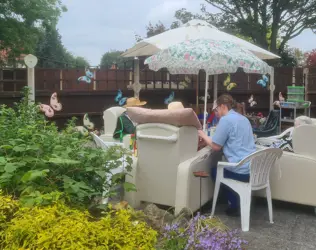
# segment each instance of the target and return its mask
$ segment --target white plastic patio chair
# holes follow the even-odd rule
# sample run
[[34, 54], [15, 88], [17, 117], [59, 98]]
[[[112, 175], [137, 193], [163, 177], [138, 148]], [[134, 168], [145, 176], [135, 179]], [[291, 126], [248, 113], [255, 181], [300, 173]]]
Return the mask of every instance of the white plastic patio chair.
[[[253, 190], [257, 190], [266, 189], [266, 193], [268, 205], [270, 223], [273, 223], [272, 200], [271, 195], [270, 184], [269, 180], [270, 170], [275, 164], [277, 160], [279, 160], [283, 153], [282, 149], [274, 148], [268, 148], [256, 152], [243, 159], [243, 160], [237, 163], [218, 162], [217, 172], [217, 176], [215, 185], [211, 217], [213, 217], [220, 187], [221, 182], [222, 183], [230, 188], [235, 191], [239, 195], [240, 199], [240, 203], [241, 221], [242, 231], [249, 231], [250, 212], [251, 200], [251, 194]], [[250, 163], [250, 179], [249, 183], [240, 182], [232, 179], [224, 178], [224, 167], [236, 167], [236, 168], [248, 162]]]
[[[124, 145], [123, 143], [113, 142], [106, 142], [104, 141], [98, 136], [94, 133], [90, 133], [92, 136], [97, 146], [105, 150], [105, 151], [109, 149], [110, 147], [115, 146], [120, 146], [124, 147]], [[106, 174], [106, 180], [110, 185], [111, 181], [111, 177], [116, 174], [124, 172], [125, 168], [126, 160], [125, 162], [125, 157], [122, 157], [120, 160], [122, 161], [122, 165], [119, 167], [115, 169], [111, 169], [110, 171], [111, 172]], [[108, 202], [108, 198], [104, 198], [106, 193], [110, 191], [108, 190], [104, 190], [101, 203], [103, 204], [107, 204]], [[119, 188], [121, 187], [116, 187]]]

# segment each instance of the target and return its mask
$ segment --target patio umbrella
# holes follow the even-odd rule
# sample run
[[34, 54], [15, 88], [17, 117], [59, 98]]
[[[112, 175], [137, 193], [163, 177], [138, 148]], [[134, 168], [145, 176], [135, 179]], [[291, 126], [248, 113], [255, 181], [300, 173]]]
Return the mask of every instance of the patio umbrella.
[[[271, 74], [272, 68], [266, 63], [260, 59], [251, 52], [232, 42], [228, 41], [221, 41], [210, 39], [195, 39], [193, 40], [187, 40], [171, 46], [146, 59], [145, 62], [151, 70], [157, 71], [163, 68], [167, 68], [171, 74], [198, 74], [200, 70], [205, 70], [206, 74], [205, 93], [205, 99], [207, 101], [209, 75], [215, 75], [225, 73], [235, 73], [239, 67], [246, 73]], [[205, 131], [206, 119], [206, 110], [207, 102], [205, 101], [204, 106], [204, 117], [203, 128]]]
[[[250, 51], [255, 54], [259, 58], [264, 60], [269, 59], [276, 59], [280, 57], [270, 52], [244, 40], [219, 30], [214, 26], [210, 24], [205, 21], [196, 19], [188, 22], [180, 27], [175, 29], [171, 29], [162, 33], [143, 40], [136, 44], [120, 56], [127, 57], [150, 56], [160, 51], [168, 48], [171, 46], [190, 39], [211, 39], [221, 41], [229, 41], [233, 42]], [[270, 101], [270, 109], [274, 108], [273, 107], [274, 89], [274, 77], [272, 72], [271, 78]], [[139, 82], [139, 70], [135, 69], [135, 79]], [[218, 98], [217, 97], [217, 85], [215, 85], [214, 92], [214, 99]], [[217, 84], [217, 76], [215, 76], [214, 80]], [[138, 66], [138, 61], [136, 61], [135, 65]], [[199, 100], [197, 97], [197, 108]]]
[[280, 57], [249, 42], [219, 30], [214, 26], [202, 20], [192, 20], [178, 28], [169, 30], [160, 34], [154, 36], [143, 40], [122, 54], [123, 57], [148, 56], [155, 54], [161, 50], [166, 49], [171, 46], [190, 39], [211, 39], [221, 41], [231, 41], [252, 52], [261, 59], [265, 60], [268, 59], [275, 59]]

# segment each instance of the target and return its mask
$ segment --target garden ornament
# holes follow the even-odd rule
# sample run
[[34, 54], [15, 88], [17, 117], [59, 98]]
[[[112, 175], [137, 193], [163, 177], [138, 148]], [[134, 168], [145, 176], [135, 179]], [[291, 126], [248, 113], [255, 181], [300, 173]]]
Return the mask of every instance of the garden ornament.
[[83, 118], [83, 126], [77, 126], [76, 125], [75, 130], [81, 133], [82, 135], [86, 136], [90, 133], [88, 132], [91, 131], [94, 129], [94, 123], [91, 122], [88, 116], [88, 114], [85, 114]]
[[223, 83], [224, 87], [227, 87], [225, 88], [229, 91], [235, 87], [237, 86], [237, 84], [232, 82], [231, 81], [230, 75], [229, 73], [226, 79]]
[[165, 97], [164, 103], [167, 105], [171, 103], [174, 99], [174, 97], [175, 95], [173, 90], [170, 95], [166, 98]]
[[24, 57], [24, 62], [28, 68], [34, 68], [37, 64], [38, 60], [37, 57], [31, 54], [28, 54], [28, 55]]
[[248, 101], [248, 102], [250, 106], [251, 107], [252, 107], [256, 105], [257, 105], [257, 103], [254, 99], [254, 97], [255, 96], [251, 95]]
[[117, 96], [115, 98], [115, 102], [119, 104], [121, 106], [122, 106], [126, 103], [127, 97], [123, 97], [122, 91], [120, 90], [118, 90]]
[[[198, 98], [204, 102], [205, 102], [205, 96], [202, 96]], [[207, 93], [207, 99], [210, 99], [210, 95], [211, 94]]]
[[134, 97], [139, 99], [139, 94], [142, 88], [142, 85], [138, 82], [136, 82], [132, 84], [132, 88], [134, 92]]
[[45, 104], [41, 104], [39, 105], [40, 111], [44, 113], [46, 115], [44, 116], [50, 117], [50, 118], [54, 116], [54, 110], [57, 111], [61, 111], [62, 109], [62, 104], [58, 102], [57, 95], [56, 91], [55, 93], [53, 93], [50, 99], [50, 105]]
[[263, 86], [261, 87], [266, 88], [269, 81], [269, 78], [265, 75], [263, 75], [261, 80], [260, 78], [257, 82], [257, 84]]
[[79, 77], [77, 81], [79, 82], [77, 83], [81, 82], [85, 82], [89, 84], [91, 83], [91, 80], [94, 76], [92, 72], [88, 69], [86, 69], [86, 75], [84, 76]]

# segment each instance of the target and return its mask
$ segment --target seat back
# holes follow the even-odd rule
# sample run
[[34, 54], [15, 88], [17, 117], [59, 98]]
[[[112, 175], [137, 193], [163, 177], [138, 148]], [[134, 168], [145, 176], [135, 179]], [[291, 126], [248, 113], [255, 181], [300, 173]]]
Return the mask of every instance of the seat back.
[[316, 118], [311, 118], [312, 121], [315, 126], [316, 124]]
[[170, 125], [157, 123], [148, 123], [148, 124], [137, 125], [136, 131], [138, 155], [137, 178], [137, 186], [139, 198], [140, 200], [170, 206], [174, 206], [175, 202], [175, 197], [178, 167], [180, 163], [196, 155], [198, 143], [198, 134], [196, 128], [187, 126], [182, 127], [178, 127]]
[[283, 153], [282, 149], [276, 148], [268, 148], [261, 150], [257, 151], [254, 153], [245, 158], [239, 165], [241, 165], [247, 162], [249, 162], [250, 166], [250, 182], [253, 190], [260, 189], [266, 186], [269, 181], [270, 172], [271, 168], [275, 165], [276, 161], [281, 157]]
[[263, 130], [267, 130], [276, 129], [279, 123], [280, 113], [280, 111], [278, 110], [271, 110], [269, 114], [265, 123], [262, 129]]
[[126, 109], [121, 107], [112, 107], [104, 111], [103, 115], [104, 123], [104, 134], [107, 135], [113, 135], [116, 128], [117, 122], [119, 116], [126, 111]]
[[316, 159], [316, 149], [315, 145], [316, 141], [316, 125], [312, 125], [308, 124], [310, 125], [301, 125], [294, 129], [293, 133], [292, 134], [292, 139], [293, 149], [296, 154], [298, 154], [306, 156], [311, 158]]

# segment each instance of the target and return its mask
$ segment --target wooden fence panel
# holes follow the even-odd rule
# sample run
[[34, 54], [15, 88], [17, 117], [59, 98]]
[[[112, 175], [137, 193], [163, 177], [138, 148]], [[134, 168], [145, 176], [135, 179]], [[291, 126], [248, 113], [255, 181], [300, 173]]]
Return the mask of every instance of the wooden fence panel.
[[35, 70], [35, 85], [36, 91], [52, 91], [50, 92], [59, 91], [60, 89], [60, 74], [61, 70], [57, 69], [43, 69], [39, 68]]
[[[123, 90], [123, 96], [132, 97], [133, 93], [127, 86], [133, 83], [133, 71], [121, 69], [117, 70], [97, 69], [95, 75], [90, 84], [77, 82], [78, 78], [85, 75], [85, 71], [76, 69], [35, 69], [36, 102], [49, 103], [49, 99], [52, 93], [56, 91], [63, 106], [62, 112], [56, 112], [55, 120], [60, 124], [73, 115], [81, 119], [84, 113], [88, 113], [98, 121], [102, 120], [101, 115], [104, 109], [116, 105], [114, 99], [118, 89]], [[195, 105], [196, 101], [196, 87], [199, 86], [198, 92], [200, 96], [204, 96], [205, 76], [205, 71], [200, 71], [199, 75], [170, 75], [165, 69], [154, 73], [141, 65], [140, 80], [143, 85], [140, 95], [141, 99], [148, 102], [147, 107], [154, 108], [165, 108], [164, 100], [173, 90], [175, 93], [175, 99], [183, 102], [185, 106]], [[256, 82], [263, 76], [254, 74], [246, 74], [242, 71], [235, 74], [231, 74], [231, 82], [236, 82], [237, 86], [229, 91], [222, 85], [228, 74], [222, 74], [218, 76], [218, 94], [229, 93], [239, 102], [245, 102], [247, 107], [247, 112], [268, 112], [269, 108], [269, 90], [263, 88]], [[18, 101], [20, 97], [19, 91], [27, 84], [27, 73], [26, 69], [5, 69], [0, 71], [0, 104], [5, 104], [12, 105], [12, 103]], [[278, 93], [281, 92], [286, 96], [287, 86], [292, 84], [293, 72], [292, 68], [275, 68], [275, 100], [278, 100]], [[309, 85], [308, 90], [308, 98], [314, 103], [316, 100], [316, 68], [312, 68], [308, 76]], [[302, 85], [304, 81], [303, 69], [297, 68], [295, 71], [295, 81], [297, 85]], [[210, 76], [209, 81], [209, 90], [210, 98], [207, 103], [213, 103], [213, 88], [214, 76]], [[248, 101], [252, 93], [258, 104], [254, 107], [250, 107]], [[186, 89], [181, 82], [189, 79]], [[312, 115], [316, 108], [316, 104], [312, 104]], [[94, 91], [94, 79], [96, 83]], [[202, 99], [198, 103], [203, 104]], [[62, 90], [59, 88], [62, 84]]]

